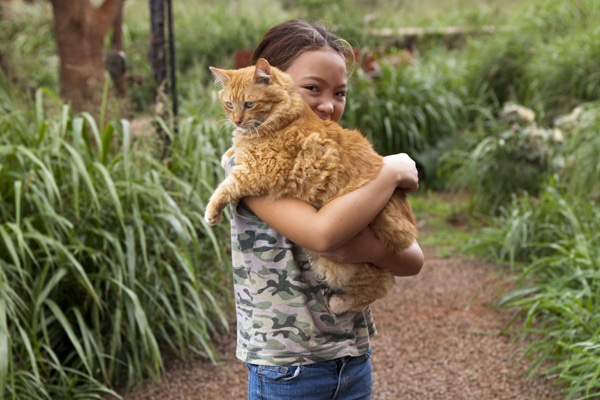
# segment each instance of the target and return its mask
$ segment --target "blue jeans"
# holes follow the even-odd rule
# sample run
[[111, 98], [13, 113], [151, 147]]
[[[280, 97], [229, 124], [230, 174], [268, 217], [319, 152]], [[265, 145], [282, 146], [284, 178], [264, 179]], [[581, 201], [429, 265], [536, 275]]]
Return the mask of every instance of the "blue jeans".
[[298, 366], [266, 366], [251, 364], [246, 364], [249, 370], [248, 395], [248, 400], [367, 400], [371, 399], [372, 385], [371, 350], [367, 354], [356, 357], [345, 357], [333, 360]]

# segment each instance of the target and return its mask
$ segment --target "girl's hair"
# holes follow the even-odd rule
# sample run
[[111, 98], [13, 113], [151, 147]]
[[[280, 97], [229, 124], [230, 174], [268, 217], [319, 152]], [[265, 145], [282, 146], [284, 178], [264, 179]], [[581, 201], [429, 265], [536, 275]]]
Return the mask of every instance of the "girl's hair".
[[338, 37], [319, 23], [311, 23], [300, 20], [289, 20], [275, 26], [268, 30], [259, 44], [252, 54], [251, 63], [253, 66], [259, 58], [264, 58], [272, 65], [284, 71], [302, 54], [308, 51], [321, 49], [329, 47], [338, 53], [348, 62], [352, 62], [354, 58], [351, 46], [344, 40]]

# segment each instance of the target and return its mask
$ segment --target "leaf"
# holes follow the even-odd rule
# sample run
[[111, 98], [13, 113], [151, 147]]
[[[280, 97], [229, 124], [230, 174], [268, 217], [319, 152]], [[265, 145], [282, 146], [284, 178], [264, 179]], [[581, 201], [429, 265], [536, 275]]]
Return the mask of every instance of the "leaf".
[[85, 367], [89, 375], [93, 375], [93, 371], [90, 366], [88, 362], [88, 358], [85, 353], [77, 335], [68, 319], [57, 304], [51, 299], [46, 299], [44, 303], [50, 309], [57, 320], [61, 325], [63, 329], [70, 341], [79, 357], [79, 359]]

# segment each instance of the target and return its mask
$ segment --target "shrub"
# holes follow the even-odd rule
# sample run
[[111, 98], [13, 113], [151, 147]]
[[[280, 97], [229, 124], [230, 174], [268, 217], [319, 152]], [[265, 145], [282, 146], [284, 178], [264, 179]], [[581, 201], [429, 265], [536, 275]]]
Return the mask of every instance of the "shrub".
[[219, 176], [217, 129], [191, 120], [183, 121], [176, 136], [163, 124], [173, 141], [169, 161], [163, 162], [155, 156], [161, 150], [150, 138], [134, 138], [128, 121], [112, 122], [101, 130], [89, 115], [71, 116], [67, 107], [55, 118], [43, 115], [42, 95], [39, 91], [36, 115], [32, 119], [13, 107], [9, 96], [4, 96], [2, 105], [8, 111], [0, 122], [0, 313], [0, 352], [1, 356], [0, 393], [7, 397], [23, 399], [93, 397], [112, 392], [107, 388], [129, 385], [145, 376], [157, 376], [162, 367], [162, 351], [169, 349], [184, 358], [190, 351], [212, 358], [211, 335], [226, 326], [227, 255], [228, 249], [221, 244], [228, 238], [228, 232], [210, 229], [203, 221], [203, 204]]
[[505, 30], [500, 30], [489, 40], [470, 40], [463, 54], [467, 61], [467, 68], [470, 79], [466, 81], [469, 93], [474, 97], [483, 97], [485, 106], [492, 108], [496, 115], [504, 103], [511, 101], [536, 110], [540, 122], [550, 125], [557, 116], [567, 113], [581, 103], [597, 100], [599, 95], [600, 79], [597, 56], [600, 40], [599, 32], [593, 22], [600, 16], [600, 9], [594, 0], [548, 2], [544, 0], [538, 0], [529, 3], [509, 20]]
[[510, 204], [493, 225], [471, 241], [470, 247], [476, 254], [512, 265], [515, 273], [515, 283], [499, 304], [516, 309], [523, 322], [517, 329], [531, 336], [533, 340], [523, 355], [532, 361], [531, 373], [541, 368], [543, 372], [565, 385], [566, 398], [592, 398], [600, 392], [600, 323], [596, 311], [600, 305], [600, 253], [598, 248], [600, 217], [597, 204], [564, 194], [557, 190], [557, 182], [551, 182], [537, 199], [526, 195]]
[[456, 150], [445, 157], [446, 168], [453, 170], [453, 186], [467, 190], [472, 196], [471, 203], [472, 211], [486, 215], [492, 215], [498, 212], [500, 208], [509, 204], [514, 195], [528, 194], [536, 196], [557, 167], [554, 163], [555, 157], [562, 145], [563, 137], [558, 130], [538, 128], [535, 122], [535, 115], [532, 110], [513, 104], [507, 104], [503, 111], [503, 119], [493, 125], [490, 135], [483, 138], [471, 150]]
[[351, 84], [347, 107], [341, 124], [348, 127], [356, 127], [371, 139], [376, 149], [383, 155], [405, 152], [421, 162], [422, 173], [433, 181], [436, 175], [437, 162], [426, 162], [426, 151], [434, 149], [439, 143], [446, 143], [447, 139], [456, 137], [465, 122], [464, 106], [463, 100], [451, 81], [451, 75], [447, 74], [453, 66], [443, 65], [394, 66], [382, 60], [380, 74], [374, 79], [358, 70]]
[[561, 171], [561, 177], [566, 189], [572, 196], [597, 202], [600, 202], [600, 182], [598, 178], [600, 171], [600, 135], [600, 101], [581, 105], [574, 109], [571, 113], [556, 120], [557, 126], [563, 129], [568, 137], [563, 155], [564, 165]]

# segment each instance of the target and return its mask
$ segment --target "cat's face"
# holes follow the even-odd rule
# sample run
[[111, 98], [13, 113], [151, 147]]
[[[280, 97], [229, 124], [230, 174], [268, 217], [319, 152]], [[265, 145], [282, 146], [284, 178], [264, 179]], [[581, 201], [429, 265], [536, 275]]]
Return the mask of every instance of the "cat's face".
[[292, 81], [288, 76], [278, 75], [278, 71], [270, 67], [266, 60], [259, 60], [256, 65], [236, 70], [224, 70], [211, 67], [210, 68], [217, 81], [222, 87], [219, 95], [223, 108], [233, 125], [239, 130], [246, 133], [255, 132], [258, 127], [268, 122], [273, 113], [273, 108], [283, 102], [289, 101], [288, 91]]

